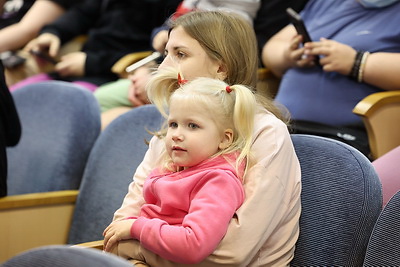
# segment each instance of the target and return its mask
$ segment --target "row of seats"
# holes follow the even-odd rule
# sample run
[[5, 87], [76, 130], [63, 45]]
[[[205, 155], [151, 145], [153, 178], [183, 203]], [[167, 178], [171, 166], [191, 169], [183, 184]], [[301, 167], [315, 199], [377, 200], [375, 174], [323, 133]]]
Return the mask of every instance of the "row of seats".
[[[94, 249], [81, 249], [77, 247], [63, 246], [43, 246], [45, 247], [36, 248], [20, 254], [4, 263], [2, 267], [16, 267], [14, 266], [25, 267], [37, 266], [46, 267], [77, 267], [84, 266], [125, 267], [132, 266], [132, 265], [111, 254], [102, 253]], [[375, 225], [370, 239], [368, 245], [363, 266], [400, 266], [400, 253], [398, 244], [400, 239], [400, 232], [398, 231], [400, 219], [400, 190], [392, 198], [385, 207], [378, 219]]]
[[[46, 188], [40, 193], [8, 196], [0, 200], [0, 228], [3, 232], [3, 241], [0, 245], [0, 263], [29, 248], [53, 244], [78, 244], [102, 239], [102, 231], [111, 222], [114, 211], [119, 207], [131, 181], [134, 171], [141, 161], [147, 148], [146, 140], [151, 138], [149, 132], [158, 129], [163, 119], [153, 105], [146, 105], [132, 110], [115, 120], [102, 133], [98, 132], [99, 124], [99, 115], [86, 111], [74, 115], [81, 121], [87, 116], [96, 121], [94, 139], [86, 160], [82, 159], [84, 163], [82, 179], [78, 188]], [[300, 236], [297, 243], [293, 266], [362, 266], [364, 258], [373, 228], [381, 212], [382, 200], [381, 183], [370, 161], [354, 148], [337, 141], [316, 136], [300, 135], [291, 135], [302, 170], [302, 213], [300, 221]], [[36, 88], [21, 88], [15, 98], [23, 98], [24, 92], [34, 101], [40, 101], [30, 110], [39, 113], [48, 102], [59, 101], [53, 108], [53, 112], [46, 110], [47, 117], [42, 117], [36, 114], [36, 120], [44, 120], [41, 125], [43, 137], [37, 136], [32, 145], [39, 147], [48, 137], [46, 129], [47, 123], [63, 128], [65, 115], [72, 110], [95, 103], [94, 97], [81, 98], [86, 100], [74, 102], [66, 92], [70, 90], [72, 95], [83, 90], [70, 83], [50, 82], [45, 84], [30, 85]], [[90, 129], [90, 124], [75, 124], [76, 128], [70, 128], [67, 137]], [[33, 174], [34, 169], [51, 168], [60, 164], [48, 157], [45, 166], [39, 164], [31, 166]], [[55, 172], [47, 176], [48, 184], [52, 184], [61, 177], [60, 173]], [[33, 176], [26, 175], [24, 183], [34, 189]], [[24, 109], [16, 99], [18, 111]], [[41, 153], [33, 153], [31, 157], [39, 157]], [[36, 90], [34, 98], [28, 91]], [[66, 150], [58, 150], [64, 155]], [[53, 114], [57, 119], [50, 119]], [[24, 116], [21, 123], [25, 125]], [[82, 138], [83, 144], [87, 140]], [[56, 147], [57, 142], [51, 144]], [[77, 157], [80, 152], [75, 151]], [[18, 146], [9, 150], [18, 149]]]

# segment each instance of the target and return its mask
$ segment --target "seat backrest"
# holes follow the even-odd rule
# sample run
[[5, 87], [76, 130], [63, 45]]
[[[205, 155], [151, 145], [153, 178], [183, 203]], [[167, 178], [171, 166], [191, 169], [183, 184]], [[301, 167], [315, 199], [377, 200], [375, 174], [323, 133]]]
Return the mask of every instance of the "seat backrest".
[[383, 196], [383, 208], [389, 200], [396, 192], [400, 190], [400, 145], [375, 160], [372, 163], [379, 177], [382, 184]]
[[388, 202], [382, 211], [375, 225], [370, 239], [368, 245], [364, 263], [364, 266], [400, 266], [400, 191], [398, 191]]
[[68, 82], [56, 81], [49, 81], [29, 85], [12, 92], [16, 107], [21, 120], [22, 134], [19, 145], [7, 149], [8, 165], [8, 190], [10, 195], [61, 190], [78, 189], [89, 153], [100, 132], [100, 113], [98, 104], [92, 93], [77, 85]]
[[152, 136], [148, 131], [156, 131], [161, 127], [163, 119], [157, 109], [152, 105], [144, 105], [146, 106], [137, 107], [115, 119], [100, 135], [91, 152], [80, 189], [80, 191], [76, 205], [68, 243], [73, 244], [103, 239], [102, 233], [105, 228], [112, 220], [114, 212], [120, 207], [124, 198], [128, 191], [128, 186], [131, 182], [136, 169], [143, 159], [148, 147], [145, 140], [149, 141]]
[[66, 245], [54, 245], [52, 246], [45, 246], [29, 250], [15, 256], [1, 265], [3, 267], [31, 267], [35, 266], [39, 267], [80, 267], [85, 266], [108, 267], [132, 267], [132, 264], [115, 255], [108, 253], [103, 253], [102, 251], [90, 248], [71, 247]]
[[366, 157], [354, 148], [339, 141], [317, 136], [294, 134], [292, 138], [297, 155], [299, 159], [302, 172], [302, 212], [300, 220], [300, 235], [296, 246], [295, 255], [291, 265], [296, 266], [361, 266], [363, 261], [369, 237], [375, 222], [380, 212], [382, 200], [381, 185], [372, 165]]

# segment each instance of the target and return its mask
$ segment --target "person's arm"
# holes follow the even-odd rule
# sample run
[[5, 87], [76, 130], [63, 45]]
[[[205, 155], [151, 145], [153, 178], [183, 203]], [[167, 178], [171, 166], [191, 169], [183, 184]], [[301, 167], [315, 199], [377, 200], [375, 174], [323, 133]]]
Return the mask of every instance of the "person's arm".
[[184, 203], [190, 205], [188, 213], [184, 218], [182, 224], [176, 225], [172, 225], [161, 218], [150, 219], [143, 217], [139, 217], [133, 224], [131, 230], [132, 237], [139, 240], [142, 246], [150, 250], [164, 258], [175, 262], [187, 264], [197, 264], [213, 252], [226, 232], [228, 224], [235, 212], [240, 206], [244, 198], [244, 194], [241, 182], [234, 174], [223, 170], [216, 170], [212, 171], [208, 171], [197, 183], [191, 192], [182, 192], [183, 195], [188, 194], [189, 203], [185, 200], [180, 200], [184, 196], [165, 193], [172, 203]]
[[385, 90], [400, 90], [400, 53], [382, 53], [378, 52], [376, 53], [371, 53], [366, 60], [365, 65], [363, 71], [363, 82], [373, 85]]
[[52, 22], [61, 15], [65, 12], [65, 9], [57, 3], [50, 0], [37, 0], [25, 15], [20, 22], [14, 24], [4, 28], [0, 30], [0, 40], [2, 40], [0, 43], [0, 52], [11, 50], [15, 50], [21, 48], [26, 44], [32, 39], [37, 36], [41, 28], [45, 25]]
[[[369, 54], [365, 54], [365, 59], [360, 65], [360, 69], [356, 74], [357, 78], [361, 77], [363, 82], [367, 83], [385, 90], [400, 90], [400, 77], [398, 74], [400, 71], [400, 53], [377, 52]], [[336, 72], [345, 75], [349, 75], [356, 60], [355, 56], [357, 52], [355, 49], [348, 45], [332, 40], [321, 38], [320, 42], [313, 42], [305, 44], [305, 54], [316, 55], [321, 56], [320, 62], [325, 72]], [[360, 77], [360, 72], [361, 70], [362, 74]]]
[[293, 25], [288, 25], [272, 37], [269, 40], [264, 46], [262, 50], [262, 61], [263, 65], [269, 69], [278, 77], [282, 77], [287, 70], [292, 67], [302, 67], [311, 66], [311, 60], [306, 58], [302, 58], [304, 51], [304, 47], [299, 47], [302, 39], [301, 35], [298, 35]]
[[146, 179], [153, 169], [157, 168], [157, 164], [160, 160], [161, 152], [164, 146], [163, 142], [159, 139], [157, 137], [153, 137], [150, 142], [148, 151], [146, 153], [143, 160], [137, 169], [133, 176], [133, 180], [129, 186], [127, 195], [126, 195], [120, 208], [116, 210], [114, 214], [113, 221], [120, 220], [130, 217], [135, 216], [139, 216], [140, 212], [140, 208], [143, 204], [145, 202], [143, 196], [143, 186]]

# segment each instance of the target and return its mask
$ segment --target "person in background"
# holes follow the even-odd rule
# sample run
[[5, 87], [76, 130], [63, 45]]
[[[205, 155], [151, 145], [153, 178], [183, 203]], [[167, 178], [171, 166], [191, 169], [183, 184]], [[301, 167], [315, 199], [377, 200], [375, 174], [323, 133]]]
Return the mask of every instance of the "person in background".
[[[385, 90], [400, 90], [400, 38], [400, 15], [400, 2], [396, 0], [387, 1], [349, 0], [334, 0], [330, 1], [316, 0], [310, 0], [301, 14], [313, 42], [302, 45], [302, 36], [298, 34], [292, 25], [287, 26], [275, 35], [264, 45], [262, 58], [265, 66], [282, 78], [275, 101], [285, 106], [290, 113], [293, 120], [291, 127], [293, 133], [301, 133], [318, 135], [340, 140], [355, 147], [369, 157], [369, 148], [367, 134], [361, 119], [352, 112], [357, 103], [369, 94]], [[320, 56], [319, 65], [315, 64], [314, 59]], [[390, 23], [386, 22], [390, 17]]]
[[[71, 7], [80, 1], [77, 0], [38, 0], [34, 1], [21, 1], [23, 4], [20, 9], [16, 10], [16, 1], [6, 1], [5, 5], [5, 9], [2, 15], [2, 22], [0, 28], [0, 53], [18, 50], [22, 48], [30, 41], [37, 36], [42, 27], [54, 21]], [[28, 5], [29, 9], [26, 9], [25, 5]], [[10, 22], [10, 18], [14, 18]], [[21, 12], [23, 15], [21, 18]]]
[[[261, 55], [261, 49], [267, 39], [289, 23], [285, 10], [289, 6], [298, 11], [302, 9], [308, 0], [296, 0], [284, 1], [280, 0], [242, 1], [227, 1], [221, 0], [207, 1], [209, 0], [201, 1], [186, 0], [181, 3], [172, 19], [195, 9], [218, 10], [223, 10], [236, 13], [244, 17], [255, 29], [258, 42], [258, 47], [259, 55]], [[151, 72], [157, 64], [155, 62], [139, 68], [135, 71], [129, 74], [127, 79], [119, 79], [118, 81], [105, 84], [101, 86], [96, 90], [95, 95], [100, 105], [102, 113], [102, 128], [104, 129], [113, 119], [135, 107], [147, 104], [149, 103], [145, 90], [145, 85], [150, 77]], [[164, 54], [165, 45], [168, 39], [168, 22], [154, 29], [152, 33], [152, 46], [154, 50]]]
[[21, 127], [19, 117], [12, 97], [9, 91], [5, 81], [3, 65], [0, 60], [0, 197], [7, 196], [7, 161], [6, 146], [15, 146], [19, 142], [21, 135]]
[[[195, 264], [203, 260], [213, 252], [227, 231], [228, 225], [235, 212], [244, 201], [243, 176], [250, 164], [250, 152], [256, 103], [255, 96], [249, 88], [241, 85], [229, 85], [220, 80], [205, 78], [198, 78], [186, 83], [179, 79], [179, 75], [176, 71], [160, 72], [149, 83], [149, 88], [156, 87], [160, 90], [165, 90], [177, 82], [182, 85], [171, 94], [166, 111], [164, 106], [158, 106], [161, 113], [166, 114], [167, 120], [166, 134], [163, 140], [165, 144], [163, 160], [158, 168], [152, 172], [145, 182], [143, 189], [145, 203], [141, 208], [140, 215], [111, 223], [104, 231], [104, 243], [105, 251], [112, 251], [113, 247], [118, 245], [118, 241], [129, 239], [137, 240], [138, 247], [143, 246], [164, 258], [178, 263]], [[142, 259], [138, 248], [130, 255], [131, 259]], [[164, 101], [151, 100], [155, 103]]]
[[69, 10], [54, 22], [45, 26], [38, 37], [27, 44], [24, 50], [42, 54], [39, 58], [47, 58], [50, 63], [57, 57], [61, 45], [78, 36], [86, 35], [87, 39], [84, 44], [81, 51], [68, 53], [60, 58], [58, 62], [54, 62], [54, 71], [50, 73], [42, 73], [28, 78], [10, 86], [10, 90], [15, 90], [27, 84], [54, 79], [79, 83], [93, 92], [99, 85], [115, 80], [119, 77], [111, 71], [112, 65], [123, 56], [129, 53], [151, 49], [149, 42], [152, 29], [164, 21], [176, 8], [180, 1], [176, 0], [163, 1], [159, 0], [130, 1], [120, 0], [86, 0]]
[[[254, 163], [246, 171], [243, 180], [245, 200], [229, 222], [228, 230], [213, 253], [195, 266], [288, 266], [294, 255], [295, 244], [299, 234], [299, 222], [301, 207], [300, 197], [301, 189], [301, 175], [300, 166], [285, 121], [280, 112], [273, 102], [255, 92], [257, 103], [250, 151]], [[158, 69], [177, 68], [184, 79], [191, 81], [201, 77], [205, 77], [222, 80], [228, 84], [241, 84], [253, 89], [256, 87], [258, 65], [257, 43], [254, 31], [249, 23], [237, 15], [219, 11], [195, 11], [181, 16], [172, 22], [171, 29], [165, 52], [165, 58]], [[150, 172], [158, 166], [165, 141], [153, 136], [143, 161], [136, 170], [121, 207], [115, 212], [113, 221], [120, 221], [133, 216], [140, 216], [140, 211], [145, 201], [143, 197], [143, 185]], [[145, 262], [151, 266], [180, 266], [142, 247], [141, 253]], [[136, 247], [135, 240], [120, 240], [118, 244], [118, 255], [128, 258]], [[149, 96], [153, 99], [159, 99], [159, 106], [168, 103], [170, 96], [179, 86], [175, 84], [166, 91], [164, 87], [157, 91], [158, 97]]]

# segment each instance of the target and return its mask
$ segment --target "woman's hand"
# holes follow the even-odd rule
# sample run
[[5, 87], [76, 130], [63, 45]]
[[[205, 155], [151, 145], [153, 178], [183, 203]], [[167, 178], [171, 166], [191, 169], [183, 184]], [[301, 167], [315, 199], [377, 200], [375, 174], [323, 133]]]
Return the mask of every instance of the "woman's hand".
[[85, 72], [85, 64], [87, 55], [83, 52], [74, 52], [65, 55], [61, 58], [60, 62], [56, 64], [55, 69], [59, 74], [62, 77], [69, 77], [71, 76], [80, 77], [84, 76]]
[[305, 53], [305, 49], [304, 47], [300, 47], [300, 45], [302, 41], [302, 36], [300, 35], [295, 35], [291, 40], [287, 48], [284, 52], [284, 56], [289, 63], [291, 68], [292, 67], [297, 67], [302, 68], [307, 67], [311, 67], [315, 65], [314, 61], [315, 57], [315, 56], [311, 54], [307, 55]]
[[304, 54], [308, 56], [313, 56], [320, 55], [320, 63], [324, 71], [329, 72], [337, 72], [343, 75], [349, 75], [355, 60], [356, 50], [349, 46], [332, 40], [321, 38], [319, 42], [315, 42], [305, 43], [305, 49]]
[[56, 57], [59, 51], [60, 47], [60, 40], [56, 35], [48, 33], [45, 33], [32, 40], [24, 47], [24, 51], [28, 52], [32, 50], [37, 51], [48, 52], [49, 55], [54, 58]]
[[104, 231], [103, 234], [104, 238], [103, 249], [105, 251], [110, 252], [113, 246], [117, 244], [119, 241], [124, 240], [132, 239], [130, 234], [131, 228], [135, 220], [136, 219], [127, 219], [125, 220], [115, 221], [110, 224]]
[[155, 35], [153, 39], [152, 45], [154, 49], [162, 54], [164, 54], [165, 47], [168, 40], [168, 31], [166, 30], [162, 30]]

